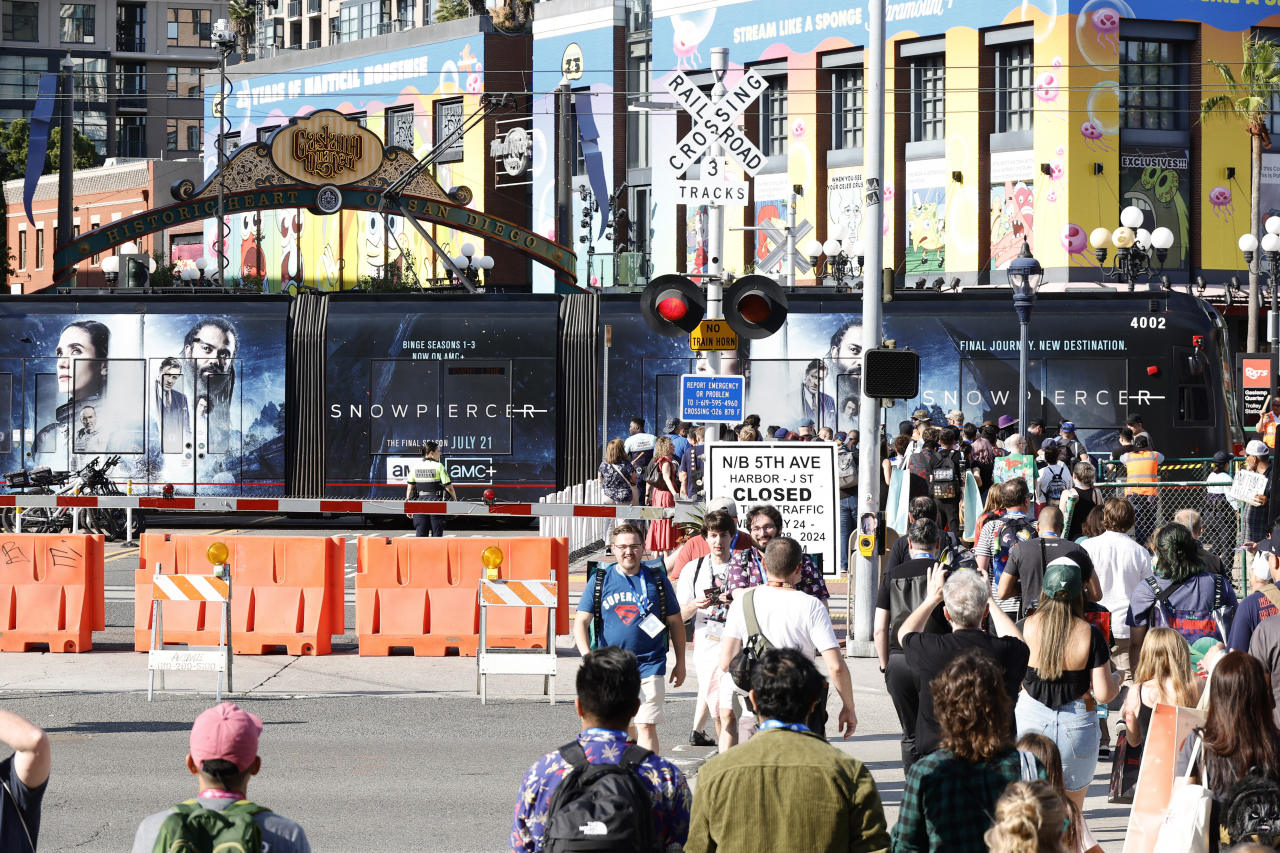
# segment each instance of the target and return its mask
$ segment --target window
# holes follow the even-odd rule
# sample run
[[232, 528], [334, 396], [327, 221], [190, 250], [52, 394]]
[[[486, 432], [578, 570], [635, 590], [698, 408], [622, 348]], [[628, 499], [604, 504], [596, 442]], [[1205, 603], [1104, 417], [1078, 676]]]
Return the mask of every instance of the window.
[[240, 141], [241, 137], [239, 132], [224, 134], [222, 138], [223, 148], [225, 156], [230, 156], [240, 145]]
[[98, 59], [72, 58], [76, 101], [97, 102], [107, 102], [107, 62], [106, 58]]
[[168, 118], [166, 122], [166, 146], [167, 150], [195, 151], [200, 149], [200, 137], [202, 126], [202, 119], [182, 119]]
[[168, 82], [168, 97], [175, 97], [198, 98], [202, 97], [202, 91], [201, 68], [167, 66]]
[[141, 158], [146, 156], [145, 131], [146, 116], [125, 116], [116, 118], [116, 156], [121, 157]]
[[65, 43], [82, 43], [91, 44], [95, 42], [96, 28], [96, 6], [88, 4], [62, 4], [61, 9], [61, 41]]
[[77, 131], [92, 141], [99, 156], [105, 156], [107, 152], [107, 113], [103, 111], [90, 111], [75, 110], [74, 119]]
[[[650, 134], [651, 118], [648, 110], [628, 110], [626, 119], [627, 125], [627, 169], [651, 168]], [[627, 100], [632, 103], [650, 100], [652, 60], [650, 54], [650, 41], [630, 45], [631, 55], [628, 59], [627, 74]]]
[[411, 28], [414, 24], [415, 0], [397, 0], [396, 5], [396, 17], [402, 28]]
[[35, 253], [35, 270], [41, 270], [44, 268], [44, 228], [36, 228]]
[[146, 109], [146, 65], [142, 63], [116, 63], [117, 73], [116, 87], [118, 96], [117, 106], [122, 109]]
[[863, 148], [863, 68], [854, 68], [834, 71], [832, 75], [833, 139], [833, 148], [838, 149]]
[[2, 7], [3, 11], [3, 35], [5, 40], [12, 41], [38, 41], [38, 16], [39, 6], [38, 2], [20, 2], [16, 0], [4, 0]]
[[0, 56], [0, 98], [11, 99], [35, 99], [38, 93], [39, 77], [41, 73], [49, 70], [48, 58], [43, 57], [21, 56]]
[[256, 138], [258, 142], [269, 144], [271, 135], [277, 130], [279, 129], [280, 125], [272, 125], [258, 128], [256, 132]]
[[1120, 40], [1120, 82], [1119, 101], [1121, 128], [1153, 130], [1184, 130], [1179, 82], [1180, 75], [1176, 43], [1167, 41]]
[[414, 151], [414, 111], [412, 106], [402, 108], [388, 109], [386, 113], [387, 130], [386, 139], [387, 144], [398, 146], [410, 151]]
[[759, 100], [760, 106], [760, 150], [767, 156], [785, 155], [788, 132], [788, 112], [787, 81], [784, 75], [767, 77], [767, 87]]
[[1002, 45], [996, 52], [996, 116], [995, 129], [997, 133], [1031, 130], [1033, 126], [1033, 83], [1032, 44]]
[[[463, 124], [463, 101], [459, 100], [437, 101], [435, 105], [434, 120], [434, 141], [437, 145], [444, 141], [445, 137]], [[460, 135], [453, 143], [436, 161], [444, 163], [462, 161], [464, 152], [463, 139]]]
[[18, 238], [18, 254], [19, 270], [27, 270], [27, 231], [24, 229], [19, 231]]
[[[370, 2], [352, 3], [341, 8], [339, 22], [339, 42], [345, 42], [379, 35], [382, 30], [381, 26], [385, 19], [382, 0], [370, 0]], [[386, 14], [390, 12], [388, 7]]]
[[146, 53], [145, 33], [146, 29], [146, 7], [142, 5], [120, 4], [117, 8], [117, 50], [124, 52], [133, 52]]
[[211, 47], [211, 11], [206, 9], [168, 8], [167, 41], [169, 46], [188, 47]]
[[913, 60], [911, 65], [912, 83], [912, 125], [911, 142], [941, 140], [945, 138], [945, 55], [938, 54]]

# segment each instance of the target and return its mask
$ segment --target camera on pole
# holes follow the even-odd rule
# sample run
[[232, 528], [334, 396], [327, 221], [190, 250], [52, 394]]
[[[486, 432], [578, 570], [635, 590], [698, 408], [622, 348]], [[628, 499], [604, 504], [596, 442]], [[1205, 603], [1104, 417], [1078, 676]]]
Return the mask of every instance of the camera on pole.
[[675, 274], [667, 274], [655, 278], [641, 294], [641, 313], [648, 326], [656, 332], [667, 337], [681, 337], [694, 331], [706, 313], [706, 300], [702, 289], [688, 278]]

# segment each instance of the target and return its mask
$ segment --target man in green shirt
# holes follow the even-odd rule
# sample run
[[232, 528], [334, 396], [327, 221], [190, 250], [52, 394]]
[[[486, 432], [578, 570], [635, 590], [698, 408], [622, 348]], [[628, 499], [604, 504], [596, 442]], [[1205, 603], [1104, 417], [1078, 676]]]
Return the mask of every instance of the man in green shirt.
[[[439, 443], [428, 440], [422, 447], [420, 460], [413, 462], [407, 482], [406, 501], [418, 500], [441, 501], [445, 491], [456, 502], [457, 497], [446, 467], [442, 464]], [[412, 516], [417, 536], [422, 537], [430, 536], [443, 537], [445, 519], [443, 515], [415, 514]]]
[[752, 672], [750, 697], [760, 722], [757, 736], [707, 761], [698, 776], [686, 853], [710, 853], [717, 850], [786, 853], [884, 853], [890, 844], [886, 818], [872, 775], [865, 766], [810, 731], [804, 723], [822, 693], [823, 680], [812, 660], [790, 648], [766, 650]]

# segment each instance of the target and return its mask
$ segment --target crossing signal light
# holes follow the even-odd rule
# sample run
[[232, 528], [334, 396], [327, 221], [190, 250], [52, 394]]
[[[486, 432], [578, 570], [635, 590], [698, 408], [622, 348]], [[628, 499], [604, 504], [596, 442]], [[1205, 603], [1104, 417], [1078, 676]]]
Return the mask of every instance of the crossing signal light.
[[730, 327], [740, 336], [751, 339], [760, 339], [768, 337], [779, 330], [787, 319], [788, 303], [785, 293], [773, 280], [765, 276], [752, 274], [739, 279], [727, 289], [724, 295], [724, 316]]
[[919, 395], [920, 355], [911, 349], [893, 349], [885, 347], [877, 347], [865, 351], [862, 379], [865, 394], [870, 398], [910, 400]]
[[706, 313], [705, 297], [700, 287], [686, 277], [675, 274], [666, 274], [656, 278], [646, 287], [641, 296], [641, 313], [647, 325], [656, 332], [668, 337], [679, 337], [687, 335], [696, 329]]

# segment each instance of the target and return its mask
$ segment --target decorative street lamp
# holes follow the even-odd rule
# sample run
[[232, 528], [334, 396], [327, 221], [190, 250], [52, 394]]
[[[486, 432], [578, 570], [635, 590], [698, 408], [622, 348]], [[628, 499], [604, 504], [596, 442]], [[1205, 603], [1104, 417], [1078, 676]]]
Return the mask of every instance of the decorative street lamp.
[[1018, 406], [1018, 429], [1024, 432], [1027, 426], [1028, 410], [1029, 325], [1036, 298], [1036, 292], [1043, 275], [1043, 268], [1032, 255], [1025, 238], [1021, 253], [1008, 265], [1007, 272], [1011, 287], [1015, 310], [1019, 318], [1020, 331], [1019, 395]]
[[[1149, 232], [1142, 228], [1143, 216], [1142, 210], [1134, 206], [1130, 206], [1121, 211], [1121, 226], [1113, 231], [1100, 227], [1091, 232], [1090, 241], [1100, 265], [1106, 261], [1108, 248], [1115, 246], [1116, 251], [1111, 270], [1103, 270], [1104, 275], [1115, 280], [1128, 282], [1128, 291], [1134, 291], [1136, 278], [1161, 273], [1174, 239], [1173, 231], [1163, 226]], [[1160, 269], [1153, 269], [1151, 263], [1153, 255]]]
[[1260, 244], [1252, 233], [1246, 233], [1239, 238], [1238, 245], [1242, 252], [1247, 266], [1252, 264], [1254, 256], [1260, 245], [1262, 252], [1258, 260], [1259, 272], [1263, 272], [1262, 267], [1264, 260], [1267, 266], [1266, 270], [1270, 283], [1270, 310], [1268, 316], [1268, 341], [1274, 348], [1280, 339], [1280, 315], [1277, 311], [1277, 280], [1280, 276], [1280, 217], [1272, 216], [1265, 221], [1265, 232]]
[[481, 270], [492, 270], [494, 266], [494, 259], [487, 255], [476, 257], [474, 244], [468, 242], [463, 244], [460, 257], [452, 259], [454, 264], [473, 285], [480, 286], [479, 274]]
[[[846, 226], [838, 226], [824, 243], [814, 239], [808, 242], [805, 247], [805, 253], [815, 271], [815, 277], [820, 281], [827, 278], [836, 279], [836, 292], [846, 292], [851, 289], [850, 285], [858, 286], [853, 280], [863, 275], [865, 252], [865, 245], [863, 241], [851, 241]], [[819, 265], [819, 256], [826, 254], [826, 260]]]

